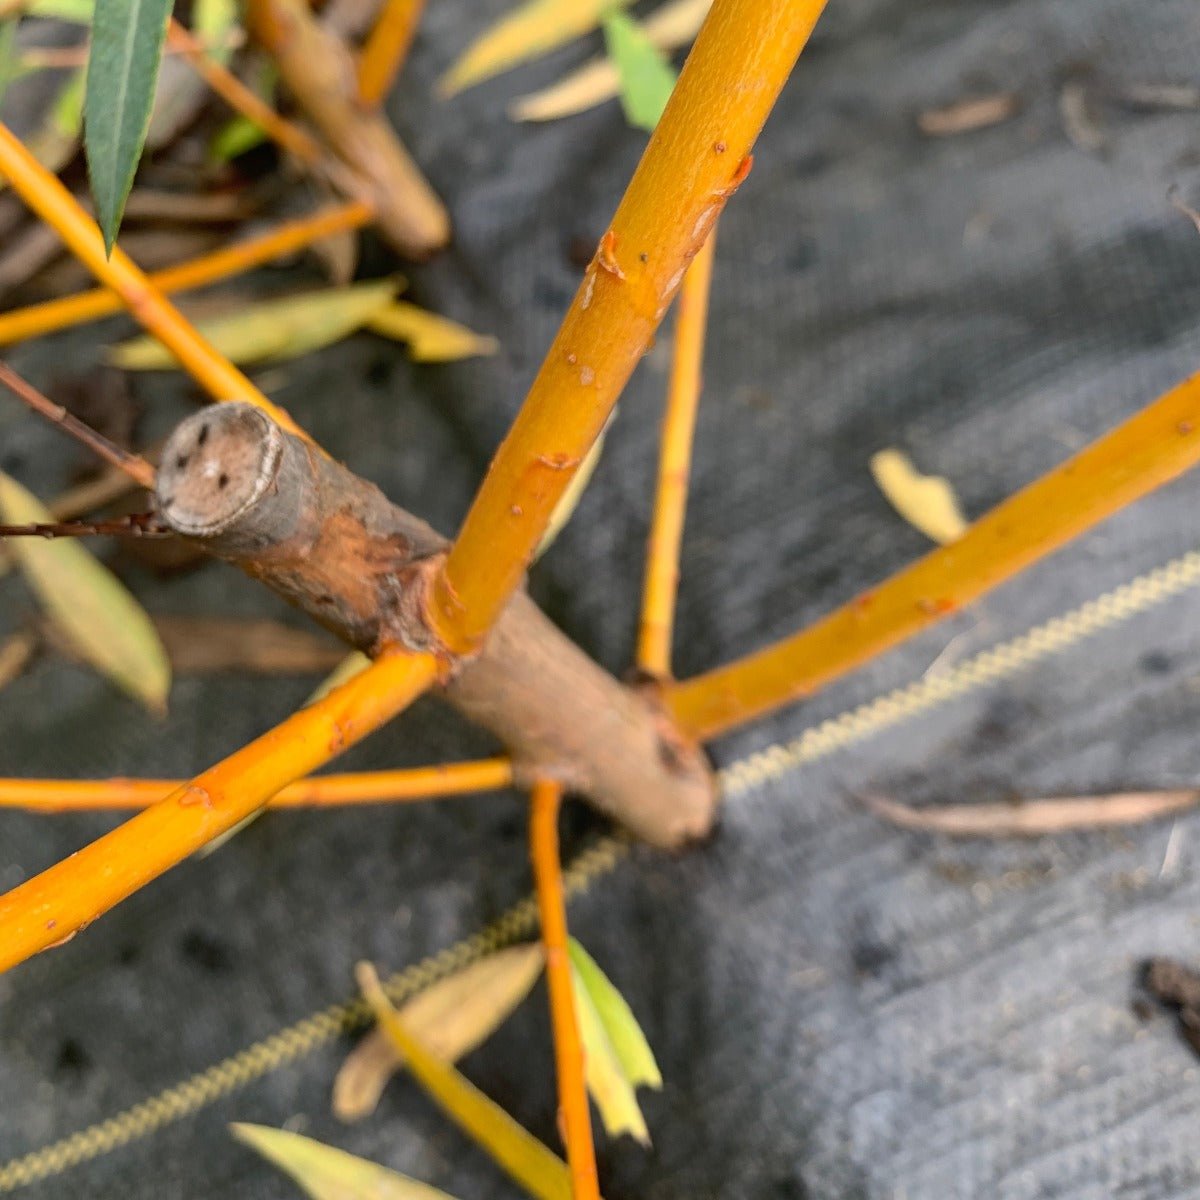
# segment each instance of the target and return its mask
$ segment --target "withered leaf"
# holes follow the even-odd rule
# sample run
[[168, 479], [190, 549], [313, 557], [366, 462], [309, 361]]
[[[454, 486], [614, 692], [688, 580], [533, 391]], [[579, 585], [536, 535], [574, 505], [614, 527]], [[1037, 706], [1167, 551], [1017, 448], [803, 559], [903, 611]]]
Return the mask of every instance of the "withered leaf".
[[[543, 951], [538, 943], [504, 948], [436, 982], [413, 997], [398, 1012], [410, 1032], [422, 1039], [433, 1053], [448, 1062], [454, 1062], [484, 1042], [501, 1025], [528, 994], [543, 967]], [[388, 1081], [403, 1065], [403, 1058], [383, 1031], [377, 1028], [365, 1036], [347, 1058], [336, 1076], [333, 1091], [333, 1112], [346, 1123], [360, 1120], [373, 1112]]]
[[408, 343], [410, 357], [417, 362], [446, 362], [473, 356], [494, 354], [500, 345], [494, 337], [478, 334], [459, 324], [408, 302], [396, 301], [374, 313], [367, 323], [374, 332]]
[[926, 476], [917, 471], [908, 456], [898, 450], [889, 448], [874, 454], [870, 461], [871, 472], [880, 490], [896, 510], [909, 524], [938, 544], [947, 544], [962, 536], [968, 525], [951, 485], [941, 476]]
[[[167, 655], [149, 617], [114, 575], [75, 539], [13, 539], [9, 548], [52, 620], [81, 656], [156, 714], [164, 713], [171, 680]], [[52, 520], [51, 515], [35, 497], [9, 477], [0, 472], [0, 516], [10, 524], [43, 523]]]

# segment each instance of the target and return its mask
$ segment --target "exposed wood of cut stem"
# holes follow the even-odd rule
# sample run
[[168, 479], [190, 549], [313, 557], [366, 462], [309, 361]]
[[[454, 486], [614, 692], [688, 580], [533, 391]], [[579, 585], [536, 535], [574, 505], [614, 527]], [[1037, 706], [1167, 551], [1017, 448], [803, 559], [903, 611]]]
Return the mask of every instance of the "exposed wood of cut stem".
[[[164, 295], [212, 284], [302, 249], [332, 234], [361, 227], [372, 221], [373, 209], [363, 201], [350, 201], [326, 208], [310, 216], [286, 222], [267, 233], [149, 275], [148, 280]], [[78, 325], [123, 310], [123, 300], [107, 288], [98, 288], [71, 296], [54, 299], [0, 315], [0, 346]]]
[[545, 958], [555, 1053], [560, 1115], [572, 1185], [572, 1200], [599, 1200], [599, 1187], [584, 1067], [584, 1056], [574, 1000], [557, 826], [561, 799], [561, 788], [553, 782], [538, 781], [531, 790], [530, 847]]
[[620, 685], [560, 632], [522, 591], [512, 598], [490, 638], [475, 659], [455, 664], [424, 623], [423, 593], [447, 543], [425, 523], [390, 503], [378, 489], [275, 425], [260, 411], [244, 405], [227, 405], [195, 414], [180, 425], [164, 449], [158, 484], [159, 510], [169, 526], [261, 580], [351, 644], [372, 655], [393, 642], [439, 654], [448, 666], [444, 697], [470, 719], [494, 733], [510, 751], [517, 779], [548, 776], [574, 789], [647, 841], [670, 847], [710, 830], [716, 793], [711, 773], [697, 747], [677, 737], [649, 697]]
[[119, 469], [144, 488], [153, 489], [156, 470], [141, 456], [123, 449], [72, 415], [67, 409], [48, 398], [11, 368], [7, 363], [0, 361], [0, 383], [14, 393], [31, 409], [58, 426], [90, 451], [114, 467]]
[[358, 59], [357, 73], [359, 102], [369, 107], [379, 105], [387, 95], [407, 56], [425, 5], [425, 0], [386, 0], [379, 16], [363, 46]]
[[1119, 426], [979, 519], [959, 540], [937, 550], [793, 636], [728, 665], [666, 688], [665, 701], [683, 727], [695, 736], [707, 739], [819, 689], [971, 602], [1114, 513], [1200, 462], [1200, 374], [1183, 382]]
[[128, 896], [261, 808], [280, 789], [318, 768], [395, 716], [432, 683], [438, 667], [431, 656], [395, 651], [380, 657], [374, 664], [320, 701], [302, 710], [133, 818], [0, 898], [0, 971], [6, 970], [34, 954], [66, 940]]
[[357, 79], [353, 57], [337, 35], [320, 25], [303, 0], [249, 0], [247, 15], [251, 33], [275, 59], [282, 78], [295, 99], [346, 165], [369, 182], [379, 231], [401, 254], [418, 259], [427, 257], [445, 245], [450, 235], [449, 219], [442, 204], [403, 147], [383, 114], [363, 108], [358, 100]]
[[58, 232], [75, 256], [106, 286], [115, 292], [138, 322], [167, 346], [183, 367], [215, 400], [242, 400], [269, 412], [276, 422], [300, 432], [289, 416], [266, 398], [245, 375], [218, 353], [117, 246], [109, 258], [99, 229], [57, 177], [43, 167], [6, 126], [0, 123], [0, 173], [8, 179], [14, 190], [39, 217]]
[[638, 668], [654, 678], [665, 678], [671, 675], [671, 650], [679, 572], [680, 550], [685, 517], [696, 416], [701, 391], [705, 337], [716, 235], [715, 227], [684, 277], [677, 306], [672, 363], [661, 439], [656, 495], [648, 544], [637, 655]]
[[[313, 776], [288, 785], [269, 800], [271, 809], [330, 808], [412, 801], [503, 789], [513, 784], [512, 764], [507, 758], [495, 758], [409, 769]], [[187, 779], [135, 779], [117, 778], [97, 780], [0, 778], [0, 807], [51, 814], [72, 812], [146, 809], [187, 784]]]
[[447, 646], [468, 653], [485, 634], [518, 584], [565, 490], [606, 422], [636, 364], [648, 348], [665, 311], [723, 207], [750, 170], [750, 150], [824, 4], [824, 0], [717, 0], [699, 35], [665, 111], [514, 424], [493, 461], [434, 589], [432, 618]]

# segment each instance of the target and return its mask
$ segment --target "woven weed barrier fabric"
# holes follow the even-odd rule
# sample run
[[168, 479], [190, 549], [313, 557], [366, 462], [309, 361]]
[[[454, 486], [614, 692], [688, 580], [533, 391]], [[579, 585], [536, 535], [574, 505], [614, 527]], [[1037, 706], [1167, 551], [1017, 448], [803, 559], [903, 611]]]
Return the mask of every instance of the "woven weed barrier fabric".
[[[1200, 1065], [1167, 1019], [1139, 1020], [1131, 1010], [1137, 964], [1151, 953], [1200, 958], [1200, 815], [1126, 830], [1023, 842], [955, 842], [885, 827], [860, 802], [871, 791], [921, 806], [1195, 783], [1200, 765], [1200, 569], [1191, 558], [1059, 628], [1059, 642], [987, 672], [964, 663], [1196, 549], [1200, 476], [1167, 487], [967, 611], [818, 696], [715, 745], [721, 767], [817, 729], [800, 747], [741, 767], [713, 842], [676, 859], [638, 849], [601, 871], [571, 907], [572, 927], [632, 1003], [661, 1062], [666, 1087], [644, 1098], [654, 1149], [600, 1139], [601, 1177], [608, 1200], [1040, 1198], [1158, 1200], [1200, 1196]], [[704, 398], [683, 560], [676, 668], [687, 675], [789, 633], [921, 553], [926, 545], [882, 500], [866, 468], [872, 452], [893, 445], [951, 481], [975, 516], [1200, 366], [1200, 235], [1166, 195], [1200, 198], [1200, 115], [1129, 106], [1131, 86], [1197, 82], [1200, 14], [1192, 0], [833, 0], [759, 145], [753, 173], [721, 223]], [[0, 1163], [17, 1159], [106, 1120], [349, 996], [356, 959], [398, 971], [471, 935], [529, 892], [523, 798], [504, 794], [427, 805], [267, 816], [208, 859], [188, 861], [60, 949], [0, 978]], [[432, 82], [506, 0], [436, 0], [392, 102], [392, 116], [453, 212], [454, 247], [410, 276], [412, 298], [500, 338], [500, 355], [456, 366], [414, 367], [398, 346], [364, 334], [272, 373], [272, 394], [338, 456], [447, 532], [453, 531], [578, 282], [577, 245], [596, 243], [643, 145], [614, 105], [544, 128], [510, 124], [503, 106], [594, 51], [580, 46], [444, 103]], [[127, 1122], [121, 1145], [59, 1172], [61, 1150], [40, 1159], [28, 1200], [286, 1198], [294, 1188], [229, 1138], [229, 1120], [284, 1124], [476, 1200], [518, 1194], [407, 1082], [393, 1083], [372, 1120], [344, 1128], [329, 1113], [330, 1081], [352, 1038], [326, 1029], [231, 1088]], [[0, 771], [22, 775], [185, 775], [203, 767], [294, 710], [315, 681], [230, 675], [177, 680], [166, 721], [152, 722], [95, 675], [52, 655], [0, 695]], [[666, 337], [638, 369], [587, 497], [530, 584], [555, 620], [614, 672], [630, 664], [668, 347]], [[555, 1146], [553, 1066], [542, 990], [463, 1067], [488, 1094]], [[151, 612], [301, 620], [247, 580], [218, 565], [164, 581], [104, 548]], [[348, 769], [425, 763], [488, 752], [489, 742], [428, 700], [344, 759]], [[10, 887], [112, 825], [113, 817], [0, 816], [0, 881]], [[0, 466], [49, 496], [65, 485], [74, 451], [14, 404], [0, 403]], [[83, 371], [128, 325], [116, 321], [20, 347], [13, 363], [39, 383], [66, 362]], [[1020, 109], [998, 126], [943, 138], [919, 132], [918, 113], [997, 91], [1016, 95]], [[149, 440], [190, 410], [186, 385], [162, 375], [137, 380]], [[925, 698], [839, 723], [821, 723], [922, 680]], [[21, 583], [3, 582], [0, 629], [18, 628], [34, 608]], [[571, 854], [605, 831], [573, 806], [564, 833]], [[1063, 122], [1063, 86], [1091, 109]]]

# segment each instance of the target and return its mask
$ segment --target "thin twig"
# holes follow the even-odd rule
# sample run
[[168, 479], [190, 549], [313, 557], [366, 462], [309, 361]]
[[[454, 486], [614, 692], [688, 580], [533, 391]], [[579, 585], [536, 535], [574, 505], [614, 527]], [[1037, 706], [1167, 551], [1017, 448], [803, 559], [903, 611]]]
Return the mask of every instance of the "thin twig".
[[[312, 776], [286, 786], [267, 802], [272, 809], [349, 807], [368, 804], [406, 802], [502, 789], [513, 784], [512, 765], [506, 757], [398, 770]], [[0, 778], [0, 807], [47, 813], [145, 809], [188, 784], [186, 779], [30, 779]]]
[[637, 659], [640, 669], [658, 679], [671, 675], [671, 650], [679, 572], [680, 548], [685, 517], [696, 416], [701, 391], [704, 345], [716, 234], [715, 226], [686, 273], [680, 292], [674, 337], [674, 348], [661, 441], [655, 502], [647, 553]]
[[140, 455], [124, 450], [71, 414], [62, 406], [55, 403], [19, 375], [4, 361], [0, 359], [0, 382], [33, 410], [61, 428], [65, 432], [112, 466], [123, 471], [142, 487], [153, 490], [156, 474], [152, 465]]
[[1031, 837], [1074, 831], [1084, 831], [1143, 823], [1192, 808], [1200, 801], [1200, 789], [1175, 790], [1026, 800], [1007, 804], [952, 805], [918, 809], [882, 796], [866, 796], [862, 801], [876, 815], [902, 828], [965, 837]]
[[378, 106], [387, 95], [407, 56], [425, 4], [425, 0], [385, 0], [382, 10], [360, 53], [357, 68], [359, 102], [368, 107]]
[[142, 538], [155, 538], [175, 536], [172, 530], [163, 524], [156, 513], [150, 512], [101, 521], [76, 521], [20, 524], [16, 525], [0, 524], [0, 538], [25, 537], [37, 537], [49, 540], [85, 536], [128, 536]]
[[531, 794], [530, 847], [541, 925], [554, 1038], [561, 1125], [571, 1175], [573, 1200], [599, 1200], [599, 1188], [584, 1069], [584, 1053], [579, 1031], [573, 991], [557, 826], [562, 790], [558, 783], [544, 780], [536, 782]]
[[[165, 295], [200, 287], [234, 276], [275, 259], [302, 249], [327, 236], [369, 224], [373, 209], [363, 201], [350, 201], [325, 208], [309, 216], [287, 222], [262, 235], [148, 275], [149, 281]], [[0, 315], [0, 346], [67, 328], [120, 311], [123, 305], [120, 297], [106, 288], [99, 288], [55, 299]]]

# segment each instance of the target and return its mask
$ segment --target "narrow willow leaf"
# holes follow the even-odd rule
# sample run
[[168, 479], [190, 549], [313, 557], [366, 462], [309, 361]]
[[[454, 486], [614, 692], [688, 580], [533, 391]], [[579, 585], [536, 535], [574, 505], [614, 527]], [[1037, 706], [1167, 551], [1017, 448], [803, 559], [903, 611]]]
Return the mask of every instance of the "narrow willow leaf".
[[[580, 113], [620, 94], [620, 75], [612, 59], [600, 56], [546, 88], [518, 99], [509, 108], [509, 115], [517, 121], [547, 121]], [[648, 40], [660, 50], [670, 50], [690, 42], [697, 33], [711, 5], [711, 0], [673, 0], [653, 12], [640, 26]]]
[[541, 56], [597, 28], [607, 10], [628, 5], [633, 0], [527, 0], [477, 39], [440, 80], [438, 86], [442, 95], [452, 95], [504, 71], [524, 61]]
[[649, 39], [643, 29], [622, 12], [611, 10], [604, 16], [604, 33], [608, 53], [618, 72], [622, 106], [629, 124], [651, 133], [658, 122], [674, 87], [676, 75], [663, 53]]
[[374, 332], [408, 343], [410, 357], [417, 362], [442, 362], [495, 353], [500, 343], [493, 337], [479, 334], [446, 318], [407, 302], [397, 301], [380, 310], [367, 323]]
[[629, 1005], [584, 948], [573, 937], [569, 942], [570, 959], [602, 1023], [627, 1079], [636, 1086], [644, 1085], [656, 1089], [662, 1087], [662, 1077], [652, 1051]]
[[573, 515], [594, 473], [600, 459], [608, 429], [615, 418], [618, 411], [614, 408], [602, 430], [556, 505], [544, 534], [534, 553], [533, 561], [540, 559], [549, 549]]
[[360, 986], [381, 1028], [404, 1057], [413, 1076], [437, 1104], [503, 1168], [519, 1185], [539, 1200], [571, 1200], [572, 1190], [567, 1165], [448, 1063], [434, 1054], [408, 1029], [388, 1000], [371, 965], [362, 962], [357, 973]]
[[649, 1133], [636, 1096], [635, 1087], [626, 1076], [603, 1024], [579, 973], [572, 963], [573, 998], [584, 1058], [586, 1084], [608, 1134], [613, 1137], [628, 1133], [644, 1146], [650, 1145]]
[[306, 704], [312, 704], [328, 695], [335, 688], [347, 682], [367, 668], [371, 661], [365, 653], [356, 650], [347, 655], [318, 686], [306, 700]]
[[94, 16], [95, 0], [33, 0], [24, 9], [25, 13], [30, 16], [78, 24], [90, 24]]
[[[170, 684], [170, 670], [167, 655], [149, 617], [114, 576], [75, 539], [44, 541], [32, 538], [14, 538], [9, 547], [56, 627], [84, 659], [157, 714], [164, 713]], [[51, 515], [36, 498], [10, 478], [0, 472], [0, 517], [5, 523], [20, 524], [52, 521]]]
[[0, 103], [9, 86], [21, 71], [16, 46], [17, 19], [13, 18], [0, 23]]
[[886, 449], [871, 456], [870, 467], [873, 477], [884, 496], [908, 523], [935, 542], [945, 544], [957, 540], [966, 530], [968, 525], [952, 487], [944, 477], [921, 475], [906, 455], [895, 449]]
[[148, 129], [172, 0], [97, 0], [88, 62], [84, 141], [92, 192], [107, 251], [111, 253]]
[[[403, 1006], [398, 1015], [410, 1032], [423, 1041], [431, 1052], [448, 1062], [454, 1062], [483, 1043], [506, 1020], [527, 995], [541, 972], [544, 961], [541, 945], [534, 943], [501, 949], [425, 988]], [[342, 1121], [357, 1121], [373, 1112], [389, 1079], [402, 1067], [403, 1057], [378, 1027], [365, 1036], [349, 1055], [334, 1080], [333, 1111]]]
[[[358, 330], [391, 301], [403, 283], [395, 279], [356, 284], [345, 288], [328, 288], [248, 305], [217, 317], [196, 322], [196, 328], [221, 353], [238, 365], [287, 360], [324, 347]], [[137, 337], [110, 350], [110, 360], [122, 368], [136, 370], [159, 370], [175, 368], [176, 360], [162, 344], [152, 337]]]
[[450, 1200], [446, 1193], [364, 1159], [298, 1134], [248, 1123], [235, 1123], [229, 1127], [235, 1137], [289, 1175], [312, 1200]]
[[[267, 140], [266, 130], [246, 116], [238, 114], [221, 127], [213, 137], [209, 147], [209, 158], [216, 163], [228, 162]], [[273, 106], [279, 73], [270, 60], [264, 60], [249, 82], [252, 89], [259, 97]]]

